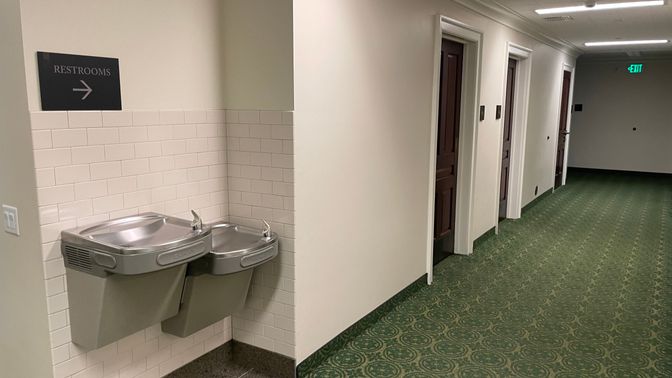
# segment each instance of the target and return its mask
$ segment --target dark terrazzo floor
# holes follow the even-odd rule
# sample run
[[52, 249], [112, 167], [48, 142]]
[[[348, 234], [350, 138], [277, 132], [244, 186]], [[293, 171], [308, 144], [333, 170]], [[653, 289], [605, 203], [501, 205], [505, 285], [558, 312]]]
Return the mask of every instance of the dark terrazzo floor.
[[294, 363], [292, 359], [238, 342], [231, 341], [170, 374], [166, 377], [173, 378], [272, 378], [289, 378], [294, 376]]

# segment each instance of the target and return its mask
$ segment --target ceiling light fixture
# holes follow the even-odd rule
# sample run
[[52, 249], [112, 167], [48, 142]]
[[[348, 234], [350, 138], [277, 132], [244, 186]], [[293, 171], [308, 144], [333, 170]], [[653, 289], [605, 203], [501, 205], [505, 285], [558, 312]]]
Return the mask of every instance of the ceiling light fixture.
[[540, 15], [560, 13], [566, 13], [590, 11], [606, 10], [630, 8], [642, 7], [659, 6], [664, 5], [665, 1], [663, 0], [654, 0], [650, 1], [640, 1], [616, 3], [601, 3], [597, 4], [594, 2], [588, 2], [584, 5], [554, 8], [536, 9], [535, 12]]
[[669, 40], [632, 40], [628, 41], [622, 40], [614, 41], [591, 42], [587, 42], [583, 44], [588, 47], [603, 46], [612, 46], [633, 45], [659, 44], [664, 44], [669, 42]]

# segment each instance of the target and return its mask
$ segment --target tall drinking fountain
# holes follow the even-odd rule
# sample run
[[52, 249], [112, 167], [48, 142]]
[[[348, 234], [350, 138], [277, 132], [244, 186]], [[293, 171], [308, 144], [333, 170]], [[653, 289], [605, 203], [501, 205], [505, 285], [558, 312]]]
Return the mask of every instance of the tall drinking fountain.
[[140, 215], [116, 219], [89, 226], [63, 231], [61, 235], [63, 255], [66, 269], [72, 341], [85, 348], [92, 349], [100, 347], [176, 315], [178, 311], [188, 263], [209, 253], [212, 245], [212, 232], [209, 226], [203, 226], [196, 214], [193, 222], [156, 213], [145, 213]]
[[241, 308], [245, 302], [254, 268], [274, 259], [278, 253], [278, 238], [265, 221], [265, 230], [260, 230], [229, 223], [212, 224], [212, 250], [202, 257], [189, 263], [179, 313], [175, 317], [162, 321], [162, 331], [182, 337], [187, 336], [230, 315]]

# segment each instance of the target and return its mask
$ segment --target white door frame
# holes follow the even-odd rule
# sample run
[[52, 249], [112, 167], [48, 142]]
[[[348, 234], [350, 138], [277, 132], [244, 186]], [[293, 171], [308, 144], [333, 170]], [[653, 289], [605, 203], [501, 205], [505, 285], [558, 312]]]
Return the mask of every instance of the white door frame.
[[[512, 138], [510, 171], [508, 187], [509, 196], [507, 205], [506, 218], [517, 219], [521, 217], [522, 205], [522, 195], [526, 133], [528, 117], [529, 92], [532, 62], [532, 49], [508, 41], [506, 45], [506, 56], [504, 62], [502, 105], [506, 110], [506, 99], [508, 63], [509, 58], [515, 59], [517, 63], [516, 73], [514, 86], [515, 90], [513, 102], [514, 112], [512, 120], [513, 125], [511, 139]], [[501, 147], [498, 154], [499, 160], [495, 190], [495, 198], [499, 199], [500, 193], [502, 152]], [[499, 147], [503, 142], [503, 134], [505, 116], [502, 116], [499, 121], [500, 130]], [[495, 232], [498, 233], [499, 217], [499, 206], [495, 206]]]
[[[565, 71], [571, 72], [571, 76], [567, 109], [567, 113], [566, 128], [569, 133], [571, 130], [571, 122], [574, 84], [575, 80], [575, 66], [563, 62], [561, 66], [560, 79], [560, 95], [556, 120], [557, 127], [555, 131], [554, 156], [552, 174], [552, 192], [555, 192], [555, 168], [557, 164], [557, 149], [559, 141], [559, 134], [561, 109], [563, 77]], [[566, 185], [567, 168], [569, 145], [570, 134], [567, 134], [564, 150], [563, 172], [562, 177], [561, 186]]]
[[438, 128], [440, 76], [440, 59], [442, 39], [450, 39], [464, 44], [459, 140], [458, 145], [458, 167], [456, 201], [455, 244], [455, 254], [470, 255], [473, 250], [473, 241], [471, 229], [472, 217], [475, 158], [478, 122], [478, 112], [480, 89], [480, 65], [482, 50], [482, 32], [462, 22], [437, 14], [435, 35], [433, 96], [432, 103], [429, 148], [429, 165], [427, 235], [427, 265], [428, 283], [431, 284], [433, 277], [433, 253], [436, 170], [436, 163]]

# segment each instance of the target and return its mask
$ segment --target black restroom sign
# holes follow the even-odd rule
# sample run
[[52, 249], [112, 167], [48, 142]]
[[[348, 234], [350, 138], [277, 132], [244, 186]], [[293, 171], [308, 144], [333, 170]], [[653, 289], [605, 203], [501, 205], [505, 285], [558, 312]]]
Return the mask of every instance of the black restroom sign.
[[122, 110], [120, 86], [119, 60], [115, 58], [110, 58], [42, 52], [37, 52], [39, 79], [42, 107], [43, 111], [64, 110]]

